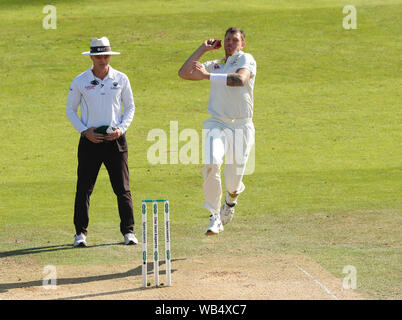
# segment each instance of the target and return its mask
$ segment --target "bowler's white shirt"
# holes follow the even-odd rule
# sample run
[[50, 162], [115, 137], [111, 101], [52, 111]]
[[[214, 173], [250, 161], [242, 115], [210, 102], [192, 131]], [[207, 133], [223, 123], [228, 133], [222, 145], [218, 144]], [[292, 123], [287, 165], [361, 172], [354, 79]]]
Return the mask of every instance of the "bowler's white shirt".
[[[106, 77], [102, 80], [94, 76], [92, 67], [78, 76], [74, 79], [71, 85], [67, 100], [66, 109], [66, 115], [77, 131], [81, 133], [91, 127], [97, 127], [105, 125], [118, 127], [124, 134], [130, 125], [134, 116], [135, 106], [129, 79], [125, 74], [116, 70], [109, 66], [109, 71]], [[80, 107], [81, 119], [78, 115], [78, 105]], [[95, 79], [99, 84], [92, 84]]]
[[211, 82], [210, 89], [210, 93], [208, 111], [211, 115], [229, 119], [251, 119], [253, 115], [253, 92], [256, 73], [256, 62], [252, 55], [242, 51], [238, 51], [228, 58], [225, 64], [225, 58], [220, 59], [220, 60], [208, 61], [202, 64], [209, 73], [219, 73], [224, 74], [235, 73], [238, 69], [245, 68], [249, 70], [251, 74], [249, 81], [243, 87], [236, 87], [228, 86], [224, 83]]

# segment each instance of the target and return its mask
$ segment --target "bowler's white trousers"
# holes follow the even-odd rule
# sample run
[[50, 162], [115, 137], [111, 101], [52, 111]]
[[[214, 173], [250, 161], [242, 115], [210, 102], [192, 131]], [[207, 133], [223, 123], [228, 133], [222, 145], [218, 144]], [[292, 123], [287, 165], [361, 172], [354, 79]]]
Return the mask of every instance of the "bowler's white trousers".
[[233, 120], [214, 117], [207, 120], [203, 123], [204, 145], [204, 165], [202, 169], [204, 182], [203, 187], [205, 198], [204, 207], [213, 214], [219, 214], [220, 210], [222, 194], [221, 177], [221, 167], [225, 158], [225, 167], [224, 172], [226, 195], [231, 195], [230, 200], [235, 203], [238, 195], [244, 191], [245, 187], [242, 181], [250, 151], [255, 142], [255, 131], [253, 123], [251, 119], [239, 119]]

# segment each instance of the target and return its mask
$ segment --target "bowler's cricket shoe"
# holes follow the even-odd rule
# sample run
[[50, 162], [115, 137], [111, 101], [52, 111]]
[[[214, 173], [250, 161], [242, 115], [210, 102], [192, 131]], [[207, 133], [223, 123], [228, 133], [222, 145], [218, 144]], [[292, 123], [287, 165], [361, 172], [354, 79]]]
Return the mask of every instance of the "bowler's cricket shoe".
[[82, 233], [78, 235], [75, 235], [75, 238], [73, 246], [76, 247], [86, 247], [87, 245], [86, 240], [86, 236]]
[[221, 208], [220, 213], [220, 218], [223, 225], [224, 225], [232, 221], [234, 214], [235, 210], [234, 205], [232, 206], [228, 205], [225, 200], [225, 202], [224, 204]]
[[205, 235], [216, 235], [223, 231], [224, 229], [224, 228], [219, 215], [217, 214], [211, 214], [210, 217], [210, 224], [206, 231], [205, 230]]
[[138, 244], [138, 240], [135, 235], [134, 233], [126, 233], [124, 236], [124, 244], [127, 245], [136, 245]]

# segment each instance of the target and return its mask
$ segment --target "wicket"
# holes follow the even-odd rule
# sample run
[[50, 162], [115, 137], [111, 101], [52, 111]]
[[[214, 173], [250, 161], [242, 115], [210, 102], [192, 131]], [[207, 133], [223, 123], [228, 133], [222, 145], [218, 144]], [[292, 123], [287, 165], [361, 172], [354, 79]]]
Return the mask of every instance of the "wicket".
[[169, 207], [169, 201], [165, 199], [158, 199], [156, 200], [142, 200], [142, 286], [143, 288], [147, 287], [147, 217], [147, 203], [152, 203], [153, 213], [153, 256], [154, 272], [155, 286], [159, 287], [159, 245], [158, 222], [158, 202], [162, 202], [164, 205], [164, 215], [165, 249], [166, 277], [166, 285], [171, 286], [171, 263], [170, 240], [170, 230]]

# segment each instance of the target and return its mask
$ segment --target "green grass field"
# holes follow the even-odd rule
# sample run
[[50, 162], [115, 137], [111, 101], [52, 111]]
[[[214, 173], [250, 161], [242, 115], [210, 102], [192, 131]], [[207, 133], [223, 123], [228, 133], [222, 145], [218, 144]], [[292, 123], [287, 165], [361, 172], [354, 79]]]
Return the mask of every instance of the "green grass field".
[[[343, 279], [342, 268], [347, 265], [356, 266], [358, 276], [358, 290], [374, 299], [401, 299], [402, 151], [401, 55], [402, 49], [402, 0], [354, 0], [357, 11], [357, 30], [344, 30], [342, 8], [351, 1], [322, 0], [300, 1], [296, 0], [202, 1], [51, 1], [57, 7], [57, 30], [46, 30], [42, 28], [43, 8], [49, 1], [0, 1], [1, 94], [0, 105], [2, 132], [0, 161], [0, 256], [12, 256], [20, 263], [74, 265], [118, 264], [124, 262], [140, 263], [140, 251], [122, 246], [100, 246], [87, 250], [47, 250], [43, 247], [72, 244], [74, 232], [73, 221], [73, 205], [76, 179], [76, 152], [79, 136], [65, 116], [65, 105], [69, 87], [74, 77], [89, 68], [91, 60], [80, 53], [87, 50], [92, 37], [108, 36], [113, 50], [123, 53], [111, 59], [111, 66], [129, 75], [136, 104], [135, 118], [128, 132], [130, 175], [135, 208], [136, 232], [140, 236], [140, 201], [145, 198], [166, 197], [171, 202], [172, 250], [174, 257], [188, 257], [196, 255], [256, 255], [268, 253], [297, 253], [309, 255], [338, 278]], [[254, 120], [256, 131], [255, 172], [244, 179], [246, 190], [241, 196], [234, 221], [213, 245], [203, 242], [203, 232], [208, 223], [208, 213], [203, 207], [201, 164], [150, 165], [147, 159], [147, 150], [154, 143], [147, 140], [147, 133], [155, 127], [169, 132], [169, 121], [178, 121], [179, 129], [192, 128], [201, 133], [202, 123], [207, 117], [209, 83], [184, 81], [177, 76], [177, 71], [190, 54], [207, 38], [221, 38], [228, 26], [239, 26], [245, 31], [247, 44], [244, 50], [255, 57], [258, 67], [256, 83]], [[91, 245], [121, 242], [117, 205], [106, 171], [102, 167], [92, 198], [88, 240]], [[207, 53], [203, 61], [222, 57], [222, 52]]]

